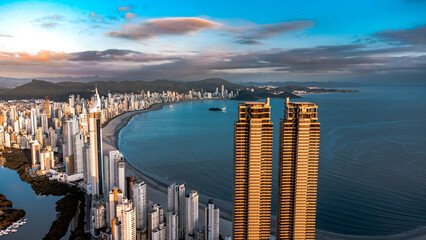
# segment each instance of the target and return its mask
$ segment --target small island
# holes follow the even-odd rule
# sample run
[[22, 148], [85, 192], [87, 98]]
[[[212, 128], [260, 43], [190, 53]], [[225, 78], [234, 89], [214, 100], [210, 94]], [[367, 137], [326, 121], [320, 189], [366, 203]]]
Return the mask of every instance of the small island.
[[13, 207], [13, 203], [9, 200], [6, 197], [6, 196], [0, 193], [0, 230], [1, 230], [5, 229], [11, 225], [24, 217], [26, 213], [23, 209], [14, 209]]

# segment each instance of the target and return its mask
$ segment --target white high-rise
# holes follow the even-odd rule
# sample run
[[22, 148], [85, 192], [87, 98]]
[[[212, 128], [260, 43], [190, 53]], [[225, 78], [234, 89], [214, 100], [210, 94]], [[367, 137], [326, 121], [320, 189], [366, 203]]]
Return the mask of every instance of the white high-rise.
[[125, 163], [124, 158], [121, 158], [117, 163], [117, 176], [118, 186], [122, 191], [124, 196], [128, 195], [127, 194], [126, 191], [126, 187], [125, 170]]
[[166, 229], [166, 239], [169, 240], [178, 240], [178, 215], [176, 212], [168, 211], [166, 215], [166, 224], [167, 222]]
[[194, 190], [190, 190], [192, 191], [186, 196], [186, 235], [193, 235], [195, 230], [198, 228], [198, 220], [199, 216], [198, 211], [199, 199], [198, 192]]
[[214, 205], [213, 200], [209, 200], [207, 209], [206, 207], [205, 210], [205, 235], [204, 240], [219, 240], [219, 209]]
[[122, 239], [125, 240], [136, 240], [136, 229], [135, 212], [132, 206], [132, 202], [127, 201], [122, 204], [122, 214], [121, 231]]
[[83, 173], [84, 169], [84, 163], [83, 158], [84, 150], [83, 145], [84, 147], [84, 136], [81, 134], [76, 134], [74, 137], [74, 161], [74, 169], [76, 173]]
[[148, 215], [147, 210], [148, 210], [147, 201], [147, 187], [144, 181], [140, 182], [136, 182], [133, 186], [133, 201], [136, 214], [136, 226], [137, 228], [142, 230], [147, 228], [147, 219]]
[[[108, 157], [109, 163], [109, 181], [108, 186], [110, 191], [115, 187], [119, 187], [117, 167], [118, 163], [118, 161], [124, 158], [123, 154], [118, 151], [119, 150], [109, 151], [109, 159]], [[125, 189], [120, 189], [123, 190]]]
[[151, 210], [148, 214], [148, 239], [155, 239], [159, 237], [160, 235], [165, 237], [164, 219], [164, 215], [162, 207], [158, 204], [154, 204]]
[[186, 206], [186, 195], [185, 184], [176, 185], [174, 182], [173, 184], [168, 187], [168, 211], [171, 211], [178, 214], [178, 227], [179, 239], [180, 239], [184, 238], [185, 234], [185, 224], [186, 226], [185, 218], [186, 214], [185, 210]]

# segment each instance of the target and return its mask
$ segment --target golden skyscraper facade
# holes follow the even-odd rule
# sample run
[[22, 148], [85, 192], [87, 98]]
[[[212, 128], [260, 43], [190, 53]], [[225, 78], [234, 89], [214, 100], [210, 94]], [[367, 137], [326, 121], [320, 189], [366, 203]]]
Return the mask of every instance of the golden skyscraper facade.
[[277, 228], [277, 239], [292, 239], [315, 240], [316, 207], [319, 147], [320, 125], [318, 121], [317, 105], [315, 103], [297, 102], [291, 102], [287, 99], [285, 109], [284, 118], [280, 124], [279, 160], [278, 185], [278, 205]]
[[239, 104], [238, 115], [238, 120], [234, 125], [234, 230], [234, 240], [253, 239], [270, 239], [270, 233], [271, 180], [272, 158], [273, 124], [270, 120], [271, 107], [268, 98], [266, 102], [248, 102]]
[[51, 118], [50, 109], [50, 102], [47, 96], [45, 98], [45, 112], [49, 120]]

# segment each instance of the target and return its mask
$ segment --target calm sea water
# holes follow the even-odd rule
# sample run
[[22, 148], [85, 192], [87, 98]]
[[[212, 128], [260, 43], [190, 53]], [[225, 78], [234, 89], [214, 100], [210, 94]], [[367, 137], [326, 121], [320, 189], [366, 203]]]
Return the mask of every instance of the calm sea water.
[[5, 168], [0, 166], [0, 193], [4, 194], [7, 198], [13, 202], [13, 208], [22, 209], [26, 211], [25, 219], [26, 217], [28, 219], [27, 223], [19, 227], [17, 232], [1, 236], [0, 239], [4, 240], [23, 239], [42, 239], [49, 231], [51, 224], [56, 218], [56, 201], [63, 197], [49, 196], [37, 196], [32, 189], [30, 184], [22, 181], [16, 171]]
[[[310, 101], [318, 103], [321, 126], [317, 218], [317, 228], [326, 231], [354, 235], [391, 235], [426, 226], [426, 87], [394, 87], [360, 87], [360, 93], [345, 93], [310, 95], [294, 101]], [[233, 125], [237, 117], [238, 101], [198, 101], [167, 106], [162, 110], [139, 115], [120, 132], [119, 148], [130, 162], [145, 173], [163, 182], [185, 182], [189, 188], [196, 189], [206, 198], [213, 198], [222, 211], [232, 212], [233, 166]], [[274, 146], [272, 200], [272, 212], [276, 214], [277, 168], [279, 123], [284, 111], [284, 100], [271, 100], [274, 129]], [[214, 112], [207, 110], [211, 107], [226, 107], [226, 112]]]

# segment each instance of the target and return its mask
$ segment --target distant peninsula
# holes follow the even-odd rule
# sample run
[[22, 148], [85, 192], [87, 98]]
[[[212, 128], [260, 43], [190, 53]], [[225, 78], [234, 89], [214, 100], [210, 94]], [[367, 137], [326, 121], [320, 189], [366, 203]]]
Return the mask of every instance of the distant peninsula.
[[93, 95], [92, 91], [96, 85], [100, 94], [105, 96], [109, 93], [137, 93], [143, 91], [159, 92], [168, 91], [174, 91], [180, 93], [191, 91], [203, 91], [214, 92], [218, 88], [220, 89], [222, 85], [227, 89], [239, 93], [235, 100], [256, 100], [264, 98], [299, 98], [299, 94], [321, 93], [332, 92], [352, 92], [357, 90], [351, 90], [329, 89], [317, 87], [308, 87], [295, 85], [277, 86], [250, 86], [233, 83], [216, 77], [197, 81], [185, 81], [187, 82], [165, 80], [145, 81], [107, 81], [85, 82], [60, 82], [56, 83], [35, 79], [30, 82], [12, 89], [0, 91], [0, 99], [5, 100], [34, 99], [42, 99], [49, 95], [50, 100], [61, 101], [67, 101], [70, 94], [80, 95], [81, 98], [89, 98]]

